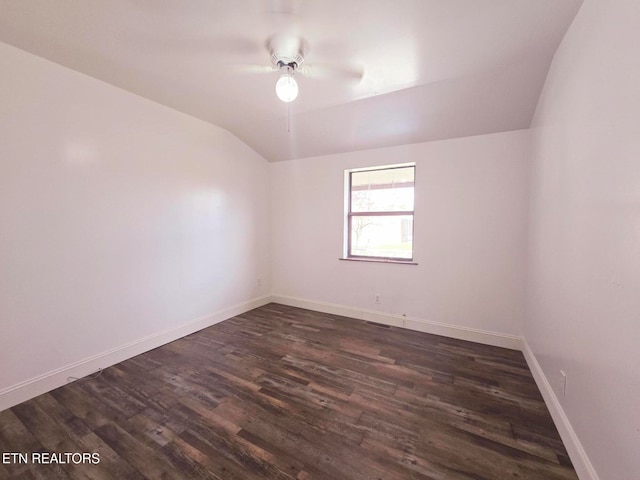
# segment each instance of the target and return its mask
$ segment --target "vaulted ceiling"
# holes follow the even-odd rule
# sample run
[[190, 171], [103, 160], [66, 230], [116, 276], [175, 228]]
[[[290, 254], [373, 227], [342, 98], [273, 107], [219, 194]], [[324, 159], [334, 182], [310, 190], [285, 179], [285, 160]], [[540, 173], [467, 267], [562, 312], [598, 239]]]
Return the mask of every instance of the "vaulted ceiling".
[[[0, 0], [0, 41], [1, 41], [227, 129], [271, 161], [528, 128], [552, 57], [583, 0], [123, 0]], [[277, 99], [274, 88], [279, 72], [258, 73], [257, 65], [270, 65], [270, 55], [265, 44], [273, 36], [305, 40], [305, 65], [315, 65], [318, 78], [296, 75], [300, 90], [299, 97], [289, 105]], [[360, 77], [339, 74], [350, 71], [362, 73]]]

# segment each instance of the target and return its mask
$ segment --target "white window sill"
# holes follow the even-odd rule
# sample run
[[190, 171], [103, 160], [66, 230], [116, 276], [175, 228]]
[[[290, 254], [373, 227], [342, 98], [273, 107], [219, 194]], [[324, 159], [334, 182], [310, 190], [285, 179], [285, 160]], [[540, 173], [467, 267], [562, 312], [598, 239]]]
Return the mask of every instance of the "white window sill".
[[418, 265], [418, 263], [411, 261], [388, 259], [363, 258], [354, 258], [340, 257], [338, 260], [345, 261], [376, 263], [396, 264], [413, 265]]

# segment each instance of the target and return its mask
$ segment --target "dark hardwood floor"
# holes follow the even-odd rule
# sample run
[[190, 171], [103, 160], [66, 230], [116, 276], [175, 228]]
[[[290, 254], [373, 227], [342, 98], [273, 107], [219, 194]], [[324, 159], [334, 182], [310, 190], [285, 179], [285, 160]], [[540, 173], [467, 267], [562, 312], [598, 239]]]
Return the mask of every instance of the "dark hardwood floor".
[[414, 479], [489, 480], [512, 479], [549, 480], [578, 479], [521, 352], [497, 348], [279, 305], [272, 303], [106, 369], [99, 377], [82, 379], [0, 413], [0, 452], [99, 453], [99, 464], [48, 464], [0, 463], [0, 478], [31, 479], [300, 479]]

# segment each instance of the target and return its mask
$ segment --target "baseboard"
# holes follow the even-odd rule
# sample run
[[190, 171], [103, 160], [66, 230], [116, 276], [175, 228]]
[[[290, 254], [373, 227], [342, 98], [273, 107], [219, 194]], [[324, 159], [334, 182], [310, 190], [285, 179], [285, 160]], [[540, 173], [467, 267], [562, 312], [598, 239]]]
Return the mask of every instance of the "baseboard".
[[539, 363], [528, 343], [525, 338], [523, 345], [523, 351], [525, 358], [534, 378], [548, 408], [571, 460], [580, 480], [599, 480], [598, 476], [561, 405]]
[[271, 302], [271, 295], [266, 295], [210, 314], [181, 325], [155, 333], [140, 339], [81, 360], [9, 387], [0, 390], [0, 411], [4, 410], [25, 401], [64, 385], [68, 383], [68, 377], [81, 378], [98, 370], [115, 364], [168, 343], [237, 315], [241, 314]]
[[495, 346], [516, 350], [522, 350], [523, 341], [521, 337], [466, 327], [441, 323], [415, 318], [346, 306], [315, 301], [278, 294], [271, 296], [273, 302], [306, 309], [384, 324], [417, 331], [428, 333]]

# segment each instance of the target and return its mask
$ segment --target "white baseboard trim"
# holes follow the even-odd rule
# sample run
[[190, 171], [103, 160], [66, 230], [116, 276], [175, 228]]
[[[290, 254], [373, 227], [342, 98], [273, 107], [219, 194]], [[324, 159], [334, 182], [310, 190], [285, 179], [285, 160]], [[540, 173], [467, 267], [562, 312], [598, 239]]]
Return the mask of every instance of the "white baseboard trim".
[[455, 325], [446, 324], [415, 318], [340, 305], [298, 298], [280, 294], [274, 294], [271, 298], [273, 302], [320, 312], [338, 315], [387, 325], [464, 340], [500, 347], [516, 350], [522, 350], [523, 344], [522, 337]]
[[570, 422], [563, 409], [544, 372], [530, 346], [525, 338], [523, 345], [523, 353], [534, 378], [548, 408], [558, 431], [580, 480], [600, 480]]
[[101, 368], [105, 368], [148, 351], [235, 316], [267, 304], [271, 302], [271, 295], [266, 295], [210, 314], [181, 325], [155, 333], [129, 343], [89, 357], [22, 382], [0, 390], [0, 411], [4, 410], [25, 401], [64, 385], [68, 383], [67, 377], [81, 378], [94, 372]]

